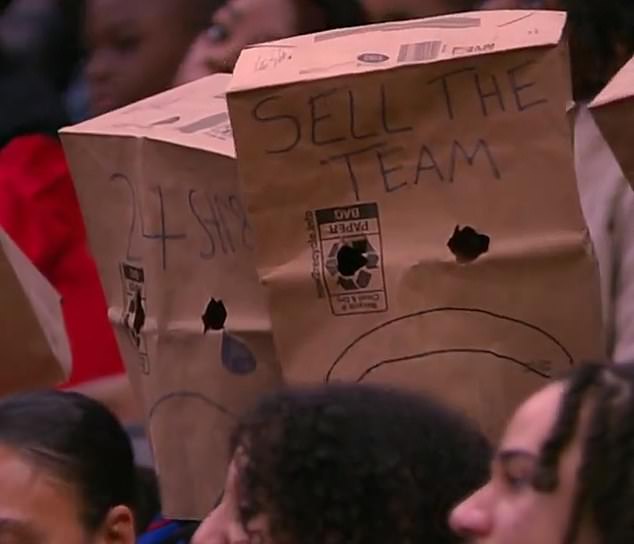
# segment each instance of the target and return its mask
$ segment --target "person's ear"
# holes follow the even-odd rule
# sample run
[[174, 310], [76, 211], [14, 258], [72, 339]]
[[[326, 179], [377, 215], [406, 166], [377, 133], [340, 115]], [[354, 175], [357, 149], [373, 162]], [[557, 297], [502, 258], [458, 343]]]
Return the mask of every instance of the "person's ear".
[[134, 516], [131, 510], [126, 506], [120, 505], [111, 509], [107, 515], [101, 528], [98, 540], [99, 544], [134, 544], [136, 540]]

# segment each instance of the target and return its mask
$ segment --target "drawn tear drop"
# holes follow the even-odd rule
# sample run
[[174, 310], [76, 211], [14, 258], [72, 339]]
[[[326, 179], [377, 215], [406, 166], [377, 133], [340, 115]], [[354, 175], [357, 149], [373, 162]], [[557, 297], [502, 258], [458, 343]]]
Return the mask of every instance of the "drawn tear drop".
[[230, 372], [237, 375], [245, 375], [250, 374], [256, 370], [257, 364], [255, 358], [247, 345], [237, 338], [224, 331], [222, 332], [221, 354], [222, 365]]

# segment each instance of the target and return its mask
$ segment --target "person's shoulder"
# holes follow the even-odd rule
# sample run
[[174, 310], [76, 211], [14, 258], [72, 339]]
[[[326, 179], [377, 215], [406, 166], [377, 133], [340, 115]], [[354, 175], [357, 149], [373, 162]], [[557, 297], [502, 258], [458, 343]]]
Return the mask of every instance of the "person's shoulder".
[[35, 132], [35, 133], [20, 135], [9, 140], [0, 150], [0, 152], [6, 161], [9, 156], [14, 160], [18, 160], [22, 159], [27, 160], [31, 159], [35, 156], [40, 157], [43, 153], [52, 160], [63, 162], [65, 163], [63, 148], [60, 141], [56, 138], [48, 134]]

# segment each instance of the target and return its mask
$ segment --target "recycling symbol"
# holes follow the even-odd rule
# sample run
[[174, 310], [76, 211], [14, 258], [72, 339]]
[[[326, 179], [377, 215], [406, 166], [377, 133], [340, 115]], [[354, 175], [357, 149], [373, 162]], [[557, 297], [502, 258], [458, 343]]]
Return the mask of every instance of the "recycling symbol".
[[372, 278], [372, 271], [378, 269], [379, 261], [379, 255], [366, 237], [358, 240], [348, 241], [341, 241], [334, 244], [330, 250], [326, 264], [326, 268], [330, 275], [337, 278], [337, 284], [346, 291], [357, 291], [368, 287]]

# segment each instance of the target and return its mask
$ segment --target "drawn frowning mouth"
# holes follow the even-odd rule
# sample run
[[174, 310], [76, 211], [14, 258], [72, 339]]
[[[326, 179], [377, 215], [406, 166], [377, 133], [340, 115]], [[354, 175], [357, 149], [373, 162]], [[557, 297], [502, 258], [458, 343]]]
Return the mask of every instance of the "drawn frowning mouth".
[[[519, 319], [476, 308], [440, 307], [414, 313], [390, 320], [362, 334], [345, 348], [328, 370], [325, 381], [329, 382], [341, 379], [361, 382], [381, 369], [396, 365], [421, 365], [438, 357], [454, 354], [459, 356], [484, 355], [501, 362], [513, 365], [519, 369], [545, 380], [552, 378], [555, 370], [571, 367], [574, 363], [573, 357], [560, 341], [542, 328]], [[420, 349], [412, 349], [412, 338], [420, 338]], [[448, 340], [446, 330], [456, 331]], [[435, 334], [439, 329], [444, 329], [444, 334]]]

